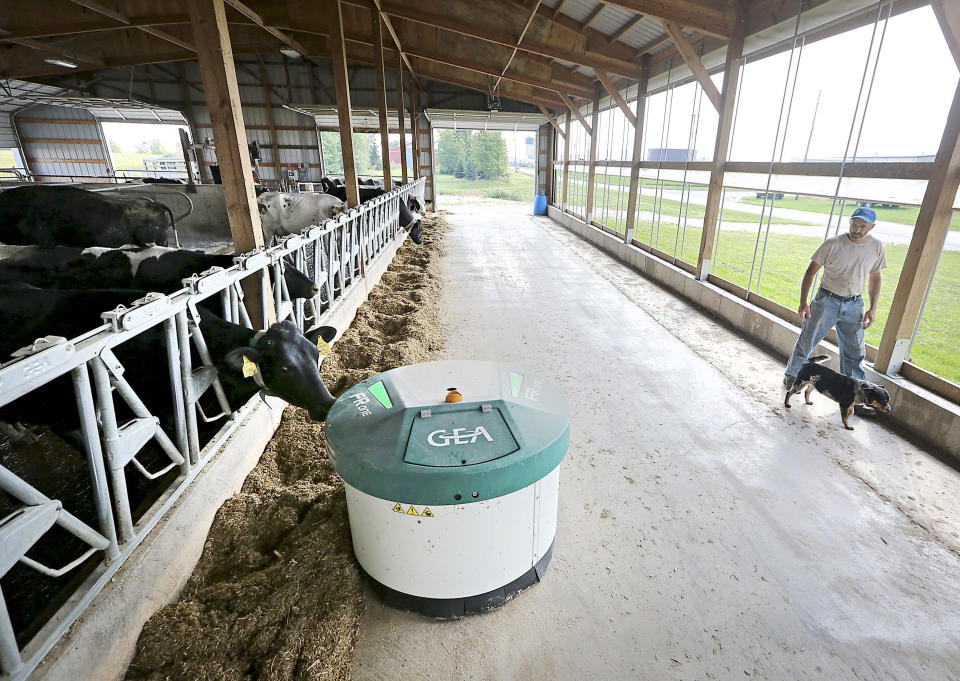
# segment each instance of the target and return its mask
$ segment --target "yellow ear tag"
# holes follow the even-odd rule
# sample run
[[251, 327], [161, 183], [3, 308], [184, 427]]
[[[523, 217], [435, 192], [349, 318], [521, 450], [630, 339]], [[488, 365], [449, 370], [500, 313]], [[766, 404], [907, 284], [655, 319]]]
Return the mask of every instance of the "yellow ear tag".
[[322, 338], [318, 336], [317, 341], [317, 346], [321, 357], [326, 355], [331, 354], [332, 350], [329, 344]]
[[249, 378], [256, 374], [258, 370], [257, 365], [245, 356], [243, 356], [242, 371], [244, 378]]

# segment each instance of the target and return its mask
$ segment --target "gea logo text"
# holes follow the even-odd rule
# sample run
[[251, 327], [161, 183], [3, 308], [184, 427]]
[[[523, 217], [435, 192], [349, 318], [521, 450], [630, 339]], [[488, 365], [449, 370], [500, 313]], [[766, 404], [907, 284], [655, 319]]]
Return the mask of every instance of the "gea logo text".
[[482, 437], [491, 443], [493, 439], [484, 427], [478, 426], [472, 430], [468, 428], [455, 428], [451, 430], [436, 430], [430, 433], [427, 439], [429, 444], [435, 447], [445, 447], [451, 444], [460, 445], [477, 443], [478, 438]]

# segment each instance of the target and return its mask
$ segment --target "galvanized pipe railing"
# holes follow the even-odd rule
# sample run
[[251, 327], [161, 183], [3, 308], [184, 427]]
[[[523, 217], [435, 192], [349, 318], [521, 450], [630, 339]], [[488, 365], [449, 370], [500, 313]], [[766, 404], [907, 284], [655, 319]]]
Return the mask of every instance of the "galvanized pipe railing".
[[[267, 328], [268, 300], [274, 304], [279, 320], [289, 316], [301, 329], [320, 324], [360, 282], [368, 264], [379, 257], [392, 242], [404, 236], [399, 226], [399, 201], [406, 201], [412, 192], [423, 192], [421, 178], [298, 234], [287, 236], [278, 245], [238, 256], [230, 269], [215, 268], [184, 280], [184, 288], [170, 295], [153, 294], [103, 314], [104, 323], [67, 342], [39, 342], [0, 367], [0, 408], [69, 373], [75, 394], [83, 446], [88, 463], [98, 529], [93, 528], [58, 506], [55, 522], [103, 554], [100, 563], [67, 602], [21, 650], [16, 643], [2, 592], [0, 596], [0, 681], [23, 681], [65, 632], [224, 443], [250, 409], [250, 405], [229, 405], [198, 322], [197, 304], [218, 296], [225, 320], [253, 328], [240, 284], [246, 277], [259, 278], [260, 328]], [[126, 370], [136, 375], [136, 367], [122, 367], [112, 349], [160, 325], [168, 369], [174, 429], [172, 439], [123, 375]], [[158, 478], [177, 467], [177, 477], [143, 516], [135, 522], [126, 493], [125, 466], [132, 463], [146, 478]], [[312, 257], [312, 277], [323, 297], [307, 312], [302, 301], [292, 301], [282, 276], [282, 260], [290, 255], [300, 268]], [[58, 504], [6, 469], [0, 467], [0, 487], [24, 505], [17, 515], [44, 504]], [[9, 517], [0, 521], [0, 545], [32, 546], [34, 539], [24, 537], [24, 521], [13, 522]], [[149, 471], [135, 458], [145, 444], [153, 439], [170, 462], [156, 471]], [[205, 423], [232, 413], [206, 445], [200, 442], [198, 413]], [[222, 413], [208, 418], [198, 402], [211, 387]], [[119, 424], [113, 396], [118, 395], [135, 416], [130, 422]], [[18, 560], [31, 564], [29, 559], [19, 555], [0, 564], [0, 577]], [[83, 555], [59, 570], [68, 571], [83, 562]], [[194, 367], [191, 345], [202, 365]], [[9, 537], [20, 538], [19, 543], [3, 544]], [[107, 482], [108, 473], [112, 478], [112, 494]]]

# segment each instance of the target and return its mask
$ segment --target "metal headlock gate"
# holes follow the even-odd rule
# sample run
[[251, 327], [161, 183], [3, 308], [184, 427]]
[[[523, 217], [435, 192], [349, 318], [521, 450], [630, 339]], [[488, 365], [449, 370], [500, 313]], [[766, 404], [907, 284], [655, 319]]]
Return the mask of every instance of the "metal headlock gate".
[[[21, 650], [18, 646], [2, 592], [0, 596], [0, 681], [20, 681], [28, 676], [169, 509], [242, 422], [258, 397], [243, 405], [229, 405], [199, 325], [196, 304], [219, 294], [225, 320], [253, 328], [239, 283], [250, 276], [260, 278], [261, 309], [267, 310], [267, 298], [272, 297], [278, 320], [292, 319], [302, 331], [322, 323], [365, 276], [366, 266], [381, 257], [391, 243], [406, 236], [399, 224], [399, 202], [422, 190], [422, 177], [298, 234], [285, 237], [274, 247], [239, 255], [230, 269], [215, 268], [183, 280], [184, 288], [174, 294], [154, 294], [102, 314], [104, 324], [70, 340], [48, 336], [17, 352], [13, 361], [0, 366], [0, 407], [5, 405], [61, 377], [70, 375], [80, 420], [83, 448], [88, 464], [98, 528], [91, 527], [72, 514], [59, 500], [51, 499], [6, 468], [0, 465], [0, 488], [23, 506], [0, 521], [0, 577], [18, 561], [48, 576], [63, 576], [99, 551], [102, 560], [66, 602]], [[157, 326], [162, 326], [175, 426], [173, 434], [167, 434], [123, 375], [137, 368], [122, 366], [112, 349]], [[88, 545], [88, 549], [67, 565], [52, 569], [24, 555], [55, 524]], [[179, 475], [135, 524], [123, 472], [129, 464], [152, 480], [178, 467]], [[308, 271], [321, 292], [309, 301], [291, 300], [280, 271], [286, 258], [304, 271]], [[168, 460], [159, 470], [149, 471], [136, 456], [151, 439]], [[205, 422], [223, 419], [224, 424], [201, 450], [197, 416]], [[197, 401], [212, 387], [221, 413], [207, 416]], [[129, 422], [118, 423], [115, 405], [118, 396], [135, 416]], [[203, 365], [193, 368], [190, 347], [191, 342]], [[265, 311], [260, 326], [266, 328]]]

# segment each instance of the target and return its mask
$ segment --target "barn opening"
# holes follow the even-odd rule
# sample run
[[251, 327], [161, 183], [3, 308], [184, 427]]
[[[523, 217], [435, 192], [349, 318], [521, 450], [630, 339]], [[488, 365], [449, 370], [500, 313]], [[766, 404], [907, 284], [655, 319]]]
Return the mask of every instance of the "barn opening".
[[186, 136], [187, 144], [191, 143], [188, 126], [172, 124], [103, 122], [103, 130], [110, 152], [116, 177], [131, 178], [149, 177], [154, 178], [187, 179], [187, 171], [181, 139], [181, 129]]

